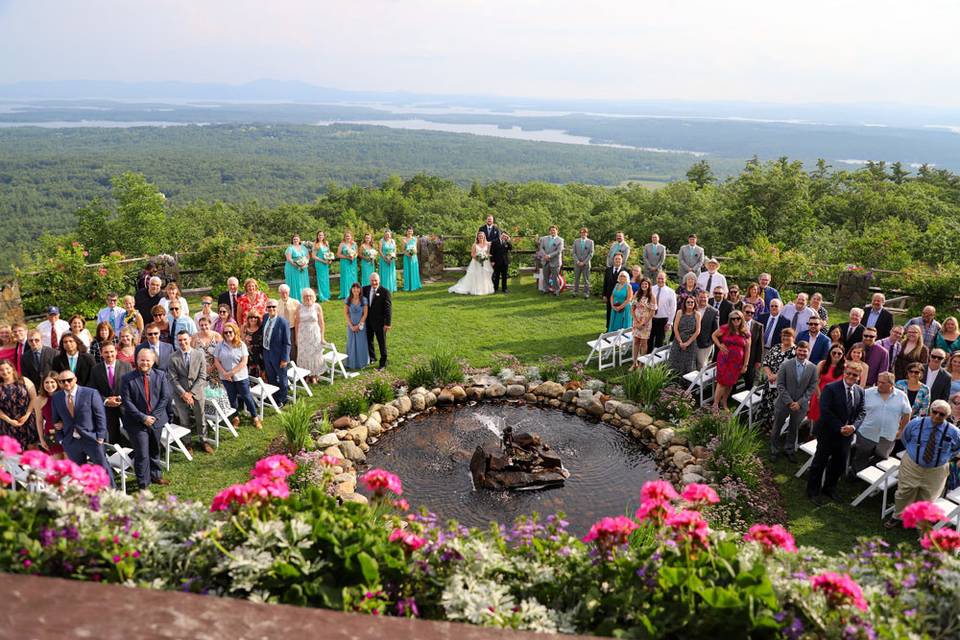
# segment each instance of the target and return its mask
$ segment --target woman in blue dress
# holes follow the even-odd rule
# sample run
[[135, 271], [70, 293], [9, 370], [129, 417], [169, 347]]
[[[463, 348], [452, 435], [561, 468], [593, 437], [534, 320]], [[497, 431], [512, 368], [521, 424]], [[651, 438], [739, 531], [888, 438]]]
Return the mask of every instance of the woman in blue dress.
[[376, 271], [376, 256], [377, 252], [371, 233], [366, 233], [359, 248], [360, 270], [360, 282], [362, 286], [368, 286], [370, 283], [370, 275]]
[[397, 254], [396, 243], [393, 239], [391, 231], [386, 230], [380, 244], [380, 253], [379, 268], [382, 286], [392, 293], [397, 291], [396, 262]]
[[631, 302], [633, 297], [633, 293], [629, 281], [629, 277], [626, 271], [622, 270], [619, 274], [618, 279], [618, 284], [615, 286], [611, 295], [611, 313], [607, 332], [630, 328], [632, 325]]
[[303, 289], [309, 287], [309, 252], [301, 243], [300, 235], [295, 233], [290, 244], [285, 251], [285, 282], [289, 286], [291, 297], [301, 301], [301, 293]]
[[414, 237], [412, 228], [408, 228], [403, 243], [403, 291], [415, 291], [421, 288], [417, 250], [418, 240]]
[[323, 231], [318, 231], [317, 233], [312, 252], [312, 256], [315, 266], [317, 282], [317, 295], [319, 303], [331, 299], [329, 275], [330, 264], [335, 259], [335, 255], [330, 252], [330, 248]]
[[343, 240], [338, 247], [337, 252], [337, 256], [340, 260], [339, 299], [344, 300], [348, 298], [350, 289], [353, 283], [356, 283], [358, 275], [357, 268], [357, 246], [353, 239], [351, 232], [347, 231], [344, 234]]
[[369, 350], [366, 335], [366, 319], [368, 311], [367, 299], [363, 297], [361, 285], [355, 281], [351, 286], [345, 306], [345, 313], [347, 324], [347, 367], [354, 370], [361, 369], [370, 363]]

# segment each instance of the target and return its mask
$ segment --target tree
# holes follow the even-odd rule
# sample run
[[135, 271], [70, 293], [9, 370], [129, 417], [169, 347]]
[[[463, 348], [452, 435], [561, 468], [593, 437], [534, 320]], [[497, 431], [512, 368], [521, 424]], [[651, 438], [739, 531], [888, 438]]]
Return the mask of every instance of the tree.
[[115, 220], [109, 225], [112, 236], [115, 240], [115, 248], [130, 256], [153, 255], [169, 250], [166, 228], [165, 197], [154, 184], [149, 183], [142, 174], [127, 172], [113, 178], [112, 183], [112, 194], [117, 206], [117, 214]]
[[688, 181], [696, 184], [698, 189], [702, 189], [709, 184], [715, 183], [717, 180], [709, 164], [706, 160], [700, 160], [690, 167], [686, 174]]
[[899, 185], [903, 183], [906, 178], [910, 175], [910, 172], [904, 169], [901, 162], [897, 161], [891, 165], [891, 174], [890, 178], [894, 183]]

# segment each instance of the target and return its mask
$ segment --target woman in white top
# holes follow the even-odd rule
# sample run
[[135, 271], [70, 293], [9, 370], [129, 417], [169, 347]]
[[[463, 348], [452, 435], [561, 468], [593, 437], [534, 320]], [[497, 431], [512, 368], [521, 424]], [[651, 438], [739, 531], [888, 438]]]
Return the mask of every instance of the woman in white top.
[[223, 342], [216, 348], [215, 359], [215, 364], [222, 383], [226, 389], [231, 407], [239, 411], [241, 402], [245, 405], [253, 420], [254, 426], [258, 429], [262, 429], [262, 420], [258, 414], [257, 407], [250, 390], [247, 365], [249, 353], [242, 339], [239, 327], [234, 321], [227, 323], [223, 330]]
[[302, 301], [298, 311], [296, 336], [297, 344], [297, 365], [312, 372], [307, 382], [318, 383], [318, 377], [326, 371], [322, 350], [324, 342], [323, 337], [325, 328], [322, 307], [316, 301], [316, 292], [311, 288], [307, 287], [302, 290]]
[[86, 328], [86, 323], [84, 317], [79, 314], [75, 314], [70, 319], [69, 323], [72, 334], [89, 350], [92, 340], [92, 336]]

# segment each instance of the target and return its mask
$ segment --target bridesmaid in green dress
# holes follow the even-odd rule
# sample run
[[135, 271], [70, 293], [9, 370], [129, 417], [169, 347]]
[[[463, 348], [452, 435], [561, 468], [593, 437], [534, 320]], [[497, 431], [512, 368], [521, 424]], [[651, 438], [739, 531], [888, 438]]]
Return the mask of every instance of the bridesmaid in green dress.
[[408, 228], [403, 243], [403, 291], [415, 291], [421, 288], [417, 250], [418, 240], [413, 234], [413, 228]]
[[380, 244], [380, 253], [379, 268], [381, 279], [381, 285], [392, 293], [397, 291], [396, 265], [397, 249], [390, 230], [386, 230]]
[[376, 271], [376, 250], [371, 233], [365, 233], [359, 249], [360, 265], [360, 282], [362, 286], [368, 286], [370, 283], [370, 275]]
[[309, 286], [309, 252], [301, 243], [299, 234], [295, 234], [285, 252], [285, 282], [289, 286], [291, 296], [299, 302], [301, 298], [301, 291]]
[[335, 255], [331, 252], [324, 231], [318, 231], [314, 245], [312, 257], [314, 261], [317, 280], [317, 298], [318, 302], [324, 302], [331, 298], [330, 288], [329, 271], [331, 262], [335, 259]]
[[340, 268], [339, 299], [346, 300], [349, 295], [351, 285], [357, 281], [357, 246], [353, 239], [351, 232], [347, 231], [344, 234], [343, 240], [338, 247], [337, 256], [340, 260]]

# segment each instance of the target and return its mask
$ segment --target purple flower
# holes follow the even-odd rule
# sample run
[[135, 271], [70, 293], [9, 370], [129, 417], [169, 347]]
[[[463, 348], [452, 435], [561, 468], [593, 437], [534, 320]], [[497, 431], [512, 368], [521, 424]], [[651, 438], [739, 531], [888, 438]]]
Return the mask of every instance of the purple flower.
[[45, 527], [41, 529], [39, 536], [42, 547], [47, 547], [53, 544], [56, 538], [56, 533], [52, 530]]

